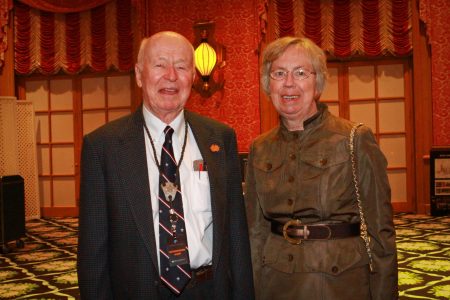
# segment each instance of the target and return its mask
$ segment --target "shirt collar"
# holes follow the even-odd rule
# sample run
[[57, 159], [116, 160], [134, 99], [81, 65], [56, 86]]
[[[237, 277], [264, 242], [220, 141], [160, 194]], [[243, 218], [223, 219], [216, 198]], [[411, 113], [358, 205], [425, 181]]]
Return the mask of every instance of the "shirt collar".
[[174, 129], [174, 133], [180, 141], [184, 138], [184, 122], [185, 124], [184, 110], [181, 111], [173, 121], [169, 124], [164, 123], [143, 105], [143, 113], [145, 122], [152, 136], [155, 140], [155, 142], [164, 141], [164, 130], [166, 127], [168, 125]]

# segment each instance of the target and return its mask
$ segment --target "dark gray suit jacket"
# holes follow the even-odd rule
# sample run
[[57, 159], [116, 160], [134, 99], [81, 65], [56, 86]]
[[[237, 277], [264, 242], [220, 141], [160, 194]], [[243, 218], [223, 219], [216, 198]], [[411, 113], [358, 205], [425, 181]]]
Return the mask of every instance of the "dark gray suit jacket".
[[[158, 289], [160, 284], [155, 242], [143, 127], [144, 121], [141, 106], [137, 111], [130, 115], [109, 123], [84, 137], [82, 149], [79, 226], [78, 263], [78, 275], [81, 298], [94, 300], [105, 299], [159, 299]], [[216, 121], [185, 110], [185, 117], [192, 130], [199, 148], [207, 165], [210, 182], [213, 222], [213, 245], [214, 299], [254, 299], [254, 294], [249, 243], [235, 133], [233, 129]], [[213, 152], [209, 147], [214, 144], [220, 147], [219, 151]]]

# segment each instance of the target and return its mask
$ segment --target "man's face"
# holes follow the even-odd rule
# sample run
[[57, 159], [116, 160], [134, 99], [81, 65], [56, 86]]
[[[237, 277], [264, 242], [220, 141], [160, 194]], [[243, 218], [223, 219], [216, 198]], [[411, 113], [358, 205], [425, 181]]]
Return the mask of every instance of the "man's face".
[[143, 60], [137, 64], [135, 68], [136, 74], [136, 79], [138, 86], [142, 88], [144, 104], [153, 114], [166, 123], [170, 123], [178, 114], [183, 108], [190, 94], [195, 75], [195, 71], [193, 63], [193, 54], [192, 49], [186, 40], [176, 36], [166, 35], [161, 35], [150, 39], [143, 50]]

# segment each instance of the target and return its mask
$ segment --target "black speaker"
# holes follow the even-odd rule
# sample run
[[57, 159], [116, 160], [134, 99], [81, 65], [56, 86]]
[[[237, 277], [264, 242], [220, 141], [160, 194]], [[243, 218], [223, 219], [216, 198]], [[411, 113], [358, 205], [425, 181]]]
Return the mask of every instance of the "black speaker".
[[20, 238], [25, 237], [25, 214], [24, 191], [24, 181], [22, 177], [18, 175], [11, 176], [0, 176], [0, 244], [2, 253], [8, 253], [9, 249], [7, 243], [16, 240], [16, 246], [20, 248], [23, 247], [23, 242]]

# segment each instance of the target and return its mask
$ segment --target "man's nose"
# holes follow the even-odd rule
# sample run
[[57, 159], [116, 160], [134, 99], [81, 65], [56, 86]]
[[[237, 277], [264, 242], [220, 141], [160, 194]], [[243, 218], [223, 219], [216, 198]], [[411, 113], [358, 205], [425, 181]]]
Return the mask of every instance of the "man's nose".
[[174, 66], [169, 66], [166, 71], [166, 72], [165, 76], [168, 80], [173, 81], [177, 80], [178, 76], [177, 72]]

